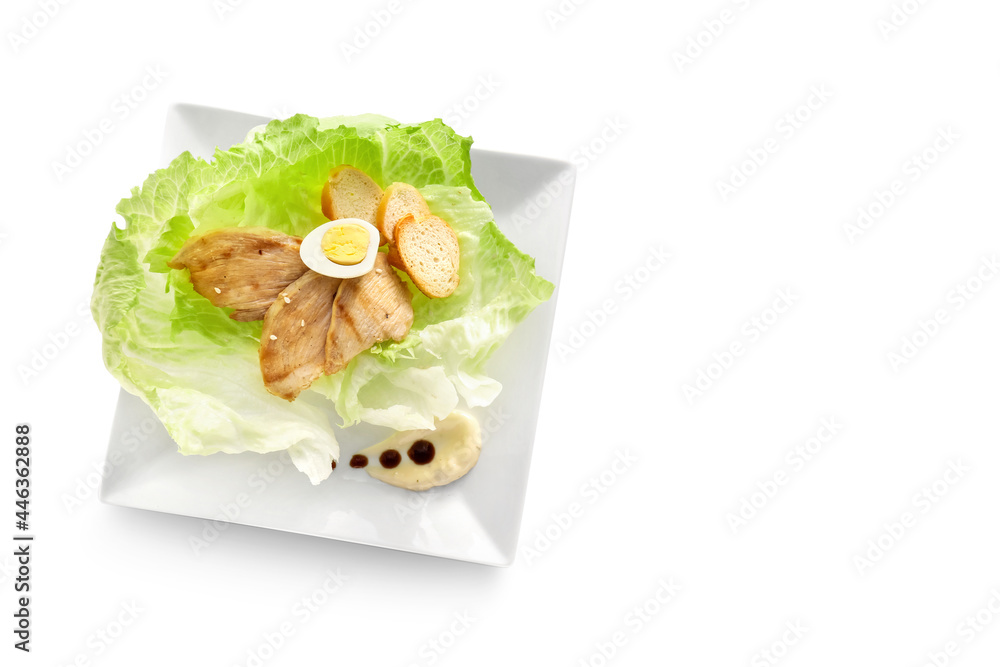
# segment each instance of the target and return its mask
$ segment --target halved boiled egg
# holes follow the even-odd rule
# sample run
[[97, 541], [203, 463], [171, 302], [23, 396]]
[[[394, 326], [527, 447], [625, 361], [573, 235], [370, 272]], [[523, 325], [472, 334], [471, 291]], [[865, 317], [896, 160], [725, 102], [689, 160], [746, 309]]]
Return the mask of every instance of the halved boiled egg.
[[366, 274], [374, 268], [380, 237], [378, 229], [363, 219], [345, 218], [322, 224], [313, 230], [303, 239], [300, 249], [301, 258], [308, 268], [323, 275], [344, 279], [357, 277]]

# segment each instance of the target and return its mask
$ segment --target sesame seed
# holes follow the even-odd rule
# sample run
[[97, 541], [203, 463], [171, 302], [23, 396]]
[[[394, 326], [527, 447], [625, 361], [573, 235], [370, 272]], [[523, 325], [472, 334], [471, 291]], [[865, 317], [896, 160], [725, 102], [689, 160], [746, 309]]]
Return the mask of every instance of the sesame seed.
[[305, 326], [305, 322], [304, 319], [302, 319], [300, 325], [301, 323], [301, 327], [303, 327]]
[[277, 340], [277, 336], [273, 334], [271, 335], [270, 336], [270, 340]]
[[284, 299], [285, 304], [290, 303], [291, 299], [289, 297], [285, 296]]
[[217, 294], [221, 294], [221, 289], [217, 287], [215, 287], [214, 290]]
[[380, 267], [379, 269], [376, 269], [376, 273], [379, 274], [383, 273], [383, 271]]

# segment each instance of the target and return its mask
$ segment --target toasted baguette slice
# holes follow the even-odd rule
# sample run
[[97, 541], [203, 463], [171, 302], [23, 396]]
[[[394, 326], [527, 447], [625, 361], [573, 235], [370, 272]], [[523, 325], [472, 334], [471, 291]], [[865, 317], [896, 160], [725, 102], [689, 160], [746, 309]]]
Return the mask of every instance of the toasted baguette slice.
[[322, 192], [322, 210], [328, 219], [335, 220], [346, 218], [359, 218], [374, 225], [377, 211], [383, 194], [381, 188], [365, 173], [349, 165], [340, 165], [332, 170]]
[[388, 256], [387, 258], [390, 265], [402, 271], [406, 271], [405, 265], [404, 265], [397, 249], [395, 246], [390, 244], [388, 248]]
[[411, 185], [399, 182], [391, 184], [385, 191], [377, 210], [375, 225], [382, 235], [383, 242], [394, 243], [394, 228], [399, 221], [408, 214], [417, 219], [431, 215], [431, 211], [420, 192]]
[[406, 215], [398, 222], [394, 230], [395, 248], [403, 268], [420, 291], [430, 298], [439, 298], [446, 297], [453, 293], [459, 284], [459, 261], [460, 251], [457, 236], [448, 224], [439, 217], [431, 215], [418, 219], [411, 215]]

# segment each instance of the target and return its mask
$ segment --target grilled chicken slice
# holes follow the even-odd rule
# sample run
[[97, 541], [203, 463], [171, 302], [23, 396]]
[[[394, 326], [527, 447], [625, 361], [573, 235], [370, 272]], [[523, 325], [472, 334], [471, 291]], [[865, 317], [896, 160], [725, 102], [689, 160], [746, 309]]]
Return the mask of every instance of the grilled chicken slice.
[[268, 310], [264, 319], [259, 357], [264, 383], [268, 391], [276, 396], [292, 401], [324, 372], [327, 332], [330, 326], [334, 300], [342, 280], [329, 277], [307, 270], [303, 275], [280, 293]]
[[225, 228], [211, 231], [187, 240], [179, 252], [168, 264], [172, 269], [189, 269], [191, 282], [196, 292], [207, 298], [214, 306], [234, 308], [231, 318], [238, 321], [262, 320], [279, 293], [305, 273], [307, 268], [300, 258], [299, 251], [301, 239], [266, 228]]
[[386, 254], [379, 253], [372, 271], [360, 277], [344, 280], [341, 284], [333, 304], [333, 315], [326, 341], [326, 354], [325, 373], [333, 374], [345, 368], [353, 357], [377, 343], [386, 340], [401, 341], [412, 327], [414, 315], [411, 303], [411, 293], [388, 263]]

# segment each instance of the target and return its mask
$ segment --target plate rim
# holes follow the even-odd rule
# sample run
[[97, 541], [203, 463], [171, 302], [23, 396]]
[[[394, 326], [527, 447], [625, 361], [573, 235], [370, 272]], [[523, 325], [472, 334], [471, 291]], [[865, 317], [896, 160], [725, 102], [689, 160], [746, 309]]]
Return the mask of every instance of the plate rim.
[[[492, 539], [492, 545], [501, 557], [497, 561], [401, 546], [381, 544], [355, 537], [339, 535], [334, 536], [290, 528], [264, 525], [243, 519], [220, 520], [225, 523], [239, 525], [261, 530], [270, 530], [426, 556], [499, 567], [509, 567], [515, 562], [519, 543], [535, 442], [539, 411], [535, 413], [525, 469], [524, 487], [517, 500], [519, 506], [511, 543], [507, 545]], [[494, 155], [500, 158], [529, 160], [556, 168], [560, 174], [568, 171], [566, 214], [559, 234], [561, 243], [554, 257], [557, 261], [558, 271], [556, 275], [547, 277], [555, 287], [549, 300], [552, 310], [552, 323], [548, 328], [546, 344], [541, 356], [543, 363], [539, 372], [539, 400], [543, 394], [552, 344], [555, 318], [572, 214], [578, 169], [573, 163], [564, 159], [471, 146], [470, 159], [474, 161], [476, 153]], [[101, 503], [112, 506], [204, 520], [217, 521], [221, 519], [199, 513], [141, 506], [115, 500], [106, 490], [103, 474], [97, 497]], [[253, 113], [220, 107], [176, 101], [168, 106], [162, 142], [167, 143], [171, 115], [188, 111], [196, 113], [207, 112], [266, 118]], [[152, 412], [151, 408], [137, 395], [120, 386], [110, 436], [113, 436], [123, 401], [128, 396], [132, 397]], [[114, 437], [110, 437], [104, 459], [106, 465], [113, 451]], [[160, 161], [174, 159], [164, 156]]]

